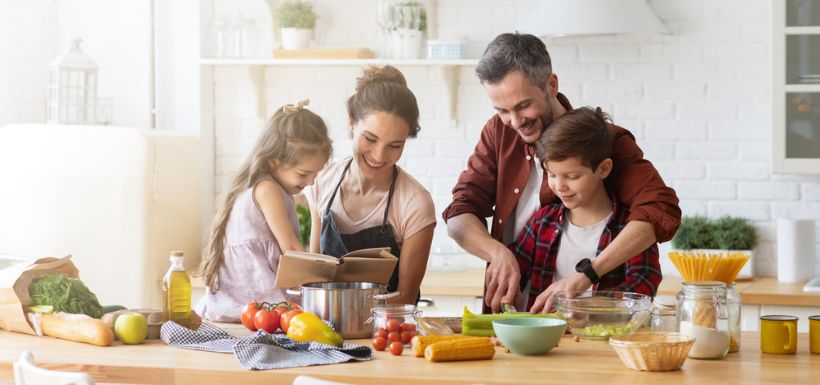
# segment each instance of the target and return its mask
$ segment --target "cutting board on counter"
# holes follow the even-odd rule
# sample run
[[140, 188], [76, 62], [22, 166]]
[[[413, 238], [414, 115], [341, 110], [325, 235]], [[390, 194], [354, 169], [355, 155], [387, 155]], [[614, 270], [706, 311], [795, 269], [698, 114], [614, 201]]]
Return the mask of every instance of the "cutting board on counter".
[[374, 52], [367, 48], [311, 48], [309, 49], [277, 49], [273, 51], [274, 58], [295, 59], [358, 59], [375, 58]]

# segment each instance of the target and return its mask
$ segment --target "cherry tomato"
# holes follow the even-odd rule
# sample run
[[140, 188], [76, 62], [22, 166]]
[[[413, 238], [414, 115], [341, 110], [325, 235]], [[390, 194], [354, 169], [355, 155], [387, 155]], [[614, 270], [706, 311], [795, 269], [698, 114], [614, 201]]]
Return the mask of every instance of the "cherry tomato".
[[295, 309], [291, 310], [285, 312], [280, 315], [280, 321], [279, 325], [283, 332], [287, 333], [289, 327], [289, 323], [292, 318], [296, 315], [304, 311], [300, 308]]
[[392, 342], [401, 341], [401, 337], [399, 332], [389, 332], [387, 339], [387, 341]]
[[276, 312], [270, 311], [266, 308], [261, 308], [263, 309], [258, 310], [254, 318], [254, 324], [257, 329], [261, 329], [269, 333], [274, 333], [278, 329], [280, 325], [280, 321], [278, 317]]
[[400, 339], [403, 344], [409, 344], [412, 339], [415, 335], [415, 331], [402, 331], [400, 334]]
[[376, 336], [378, 337], [373, 338], [372, 343], [374, 348], [378, 351], [384, 351], [387, 346], [387, 341], [385, 338]]
[[395, 341], [390, 343], [389, 348], [390, 353], [397, 356], [402, 354], [403, 350], [403, 345], [401, 342]]
[[374, 335], [374, 337], [381, 337], [385, 339], [387, 339], [388, 335], [389, 334], [387, 330], [383, 328], [379, 328]]
[[415, 324], [407, 323], [401, 323], [400, 326], [401, 331], [414, 331], [416, 330], [416, 326]]
[[258, 330], [254, 323], [254, 318], [258, 310], [258, 305], [257, 301], [253, 301], [246, 305], [246, 306], [241, 313], [241, 321], [244, 326], [250, 330], [254, 331]]
[[395, 319], [389, 319], [386, 323], [385, 328], [390, 332], [398, 332], [401, 330], [399, 321]]

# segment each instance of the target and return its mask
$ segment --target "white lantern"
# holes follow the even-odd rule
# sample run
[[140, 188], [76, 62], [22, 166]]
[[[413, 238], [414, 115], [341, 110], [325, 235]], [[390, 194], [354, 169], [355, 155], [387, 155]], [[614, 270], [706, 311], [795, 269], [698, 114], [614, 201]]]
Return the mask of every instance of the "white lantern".
[[73, 124], [96, 124], [97, 74], [98, 67], [94, 61], [80, 50], [80, 38], [70, 39], [68, 49], [62, 54], [53, 60], [49, 69], [48, 114], [48, 123]]

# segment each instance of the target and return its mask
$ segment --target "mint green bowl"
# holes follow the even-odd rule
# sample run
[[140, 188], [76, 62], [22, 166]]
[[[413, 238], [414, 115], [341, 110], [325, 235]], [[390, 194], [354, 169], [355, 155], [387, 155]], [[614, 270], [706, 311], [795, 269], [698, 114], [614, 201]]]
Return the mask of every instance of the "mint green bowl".
[[566, 321], [560, 319], [546, 318], [506, 318], [492, 321], [494, 331], [497, 337], [504, 346], [514, 353], [522, 355], [537, 355], [546, 353], [558, 344], [566, 329], [567, 325]]

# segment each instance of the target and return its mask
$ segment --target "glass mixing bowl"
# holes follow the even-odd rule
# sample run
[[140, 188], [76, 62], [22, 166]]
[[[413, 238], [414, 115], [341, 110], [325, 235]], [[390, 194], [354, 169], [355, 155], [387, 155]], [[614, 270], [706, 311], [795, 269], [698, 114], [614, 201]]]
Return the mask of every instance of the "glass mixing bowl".
[[643, 294], [611, 291], [586, 291], [588, 292], [561, 293], [556, 296], [556, 308], [558, 316], [566, 321], [569, 329], [573, 335], [586, 339], [606, 340], [612, 336], [633, 333], [641, 327], [646, 325], [650, 315], [651, 297]]

